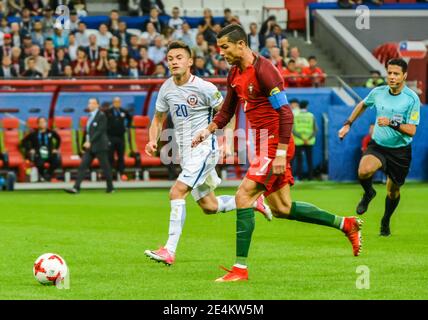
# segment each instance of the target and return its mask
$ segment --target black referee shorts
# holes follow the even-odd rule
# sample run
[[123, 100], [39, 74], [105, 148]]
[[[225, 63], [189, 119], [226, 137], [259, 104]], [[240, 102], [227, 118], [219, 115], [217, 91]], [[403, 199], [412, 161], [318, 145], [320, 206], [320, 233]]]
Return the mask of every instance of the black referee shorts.
[[381, 146], [372, 140], [369, 144], [366, 151], [365, 151], [364, 155], [372, 155], [376, 157], [381, 161], [382, 165], [382, 169], [385, 173], [396, 185], [401, 186], [405, 183], [405, 179], [408, 174], [411, 162], [412, 154], [412, 150], [410, 144], [406, 146], [397, 148], [390, 148]]

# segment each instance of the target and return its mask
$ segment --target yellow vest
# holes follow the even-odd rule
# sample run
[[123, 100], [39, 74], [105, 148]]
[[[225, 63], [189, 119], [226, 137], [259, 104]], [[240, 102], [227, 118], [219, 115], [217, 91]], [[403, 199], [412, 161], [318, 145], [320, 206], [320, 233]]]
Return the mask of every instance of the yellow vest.
[[[314, 124], [315, 118], [313, 114], [309, 112], [305, 112], [300, 112], [294, 116], [294, 132], [298, 135], [294, 135], [294, 141], [296, 146], [300, 146], [304, 145], [304, 141], [296, 136], [299, 135], [305, 140], [314, 134]], [[315, 145], [315, 136], [313, 136], [308, 142], [309, 145]]]

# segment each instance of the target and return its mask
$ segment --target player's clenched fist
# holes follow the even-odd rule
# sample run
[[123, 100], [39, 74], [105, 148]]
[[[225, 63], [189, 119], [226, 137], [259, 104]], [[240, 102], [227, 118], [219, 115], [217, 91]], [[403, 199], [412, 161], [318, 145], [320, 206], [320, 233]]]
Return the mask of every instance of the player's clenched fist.
[[202, 142], [208, 138], [211, 133], [208, 129], [203, 129], [202, 131], [198, 132], [194, 138], [193, 137], [192, 144], [192, 148], [196, 147], [198, 145]]
[[157, 151], [157, 143], [149, 141], [146, 145], [145, 147], [145, 151], [147, 155], [151, 156], [155, 156], [155, 155]]

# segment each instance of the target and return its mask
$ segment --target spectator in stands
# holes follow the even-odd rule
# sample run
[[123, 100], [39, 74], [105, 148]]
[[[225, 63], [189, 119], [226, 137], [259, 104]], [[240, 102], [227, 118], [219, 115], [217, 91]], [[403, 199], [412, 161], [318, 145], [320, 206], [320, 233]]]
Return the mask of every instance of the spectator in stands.
[[[131, 41], [132, 34], [127, 31], [127, 26], [126, 22], [122, 21], [120, 21], [118, 27], [118, 31], [117, 29], [114, 33], [113, 31], [112, 34], [118, 37], [122, 46], [125, 45], [129, 46]], [[136, 36], [138, 41], [138, 38], [135, 34], [135, 38]]]
[[295, 61], [292, 59], [290, 59], [287, 64], [287, 67], [283, 70], [282, 74], [284, 77], [284, 83], [285, 87], [300, 87], [301, 80], [301, 76], [297, 69]]
[[6, 17], [2, 17], [0, 21], [0, 33], [7, 34], [5, 33], [10, 33], [10, 29], [8, 21]]
[[12, 47], [13, 49], [12, 42], [12, 38], [11, 34], [5, 34], [3, 38], [3, 45], [0, 49], [0, 57], [7, 56], [11, 56], [12, 52]]
[[386, 84], [385, 80], [381, 75], [381, 73], [377, 70], [373, 70], [369, 73], [371, 73], [371, 77], [369, 78], [365, 84], [365, 87], [370, 88], [372, 88], [384, 85]]
[[250, 31], [248, 35], [248, 43], [251, 50], [255, 52], [259, 52], [261, 42], [260, 35], [258, 32], [258, 28], [257, 23], [253, 22], [252, 22], [249, 27]]
[[164, 43], [167, 44], [173, 41], [173, 37], [174, 29], [168, 26], [166, 26], [163, 33], [164, 39]]
[[69, 22], [70, 32], [75, 32], [77, 31], [79, 27], [78, 26], [80, 22], [80, 20], [77, 14], [76, 10], [71, 10], [70, 13]]
[[272, 48], [276, 47], [276, 40], [273, 38], [267, 38], [265, 42], [265, 48], [264, 46], [260, 52], [260, 55], [264, 56], [264, 57], [269, 59], [270, 57], [270, 52]]
[[152, 76], [161, 78], [162, 77], [166, 77], [167, 75], [167, 70], [164, 64], [162, 63], [158, 63], [155, 68], [155, 70]]
[[84, 47], [79, 47], [77, 51], [77, 59], [72, 63], [73, 73], [75, 76], [82, 77], [87, 76], [90, 74], [91, 70], [90, 61], [88, 60], [86, 51]]
[[120, 55], [120, 43], [118, 37], [114, 36], [113, 36], [110, 41], [110, 45], [108, 51], [108, 58], [118, 60]]
[[125, 174], [125, 164], [124, 160], [126, 143], [125, 142], [125, 134], [129, 129], [131, 125], [132, 121], [132, 117], [127, 110], [122, 107], [122, 102], [120, 97], [114, 97], [112, 105], [106, 112], [107, 120], [107, 130], [108, 138], [110, 143], [109, 156], [110, 165], [113, 169], [115, 161], [115, 155], [117, 156], [117, 160], [116, 173], [120, 176], [121, 180], [128, 180]]
[[152, 23], [154, 27], [158, 33], [162, 33], [166, 25], [159, 19], [159, 16], [160, 12], [158, 7], [157, 6], [153, 6], [150, 10], [149, 20], [146, 23], [146, 25], [144, 29], [147, 30], [147, 23]]
[[43, 74], [37, 70], [36, 65], [36, 59], [32, 56], [31, 56], [27, 58], [27, 67], [25, 71], [22, 74], [23, 77], [28, 78], [34, 79], [43, 77]]
[[302, 76], [304, 76], [302, 79], [302, 86], [311, 87], [318, 87], [324, 85], [326, 77], [324, 72], [321, 68], [317, 66], [317, 60], [315, 56], [311, 56], [308, 58], [309, 66], [302, 69]]
[[215, 71], [219, 64], [219, 60], [222, 58], [220, 54], [219, 54], [217, 50], [217, 46], [213, 44], [212, 44], [210, 45], [209, 46], [209, 52], [207, 56], [205, 57], [206, 63], [206, 68], [209, 72], [211, 74], [215, 74]]
[[97, 35], [93, 34], [92, 33], [89, 37], [89, 45], [87, 49], [88, 59], [92, 62], [94, 62], [98, 60], [99, 58], [99, 52], [100, 48], [98, 45], [98, 39]]
[[42, 28], [42, 23], [39, 21], [35, 21], [34, 23], [33, 30], [31, 34], [33, 44], [37, 44], [38, 45], [41, 47], [43, 47], [44, 42], [45, 38]]
[[64, 73], [63, 78], [66, 79], [75, 79], [74, 75], [73, 74], [73, 70], [71, 65], [66, 65], [64, 68]]
[[194, 69], [193, 74], [199, 77], [207, 77], [211, 75], [209, 71], [205, 66], [205, 61], [204, 57], [196, 56], [198, 57], [195, 57]]
[[174, 31], [182, 31], [182, 26], [185, 21], [180, 17], [180, 11], [178, 7], [173, 7], [172, 10], [172, 16], [169, 20], [168, 22], [168, 26], [174, 29]]
[[273, 24], [272, 31], [268, 36], [269, 37], [273, 37], [276, 41], [276, 45], [277, 47], [281, 47], [282, 45], [282, 41], [287, 38], [285, 31], [277, 24]]
[[30, 10], [27, 8], [23, 8], [22, 11], [21, 16], [20, 29], [23, 30], [24, 33], [27, 34], [31, 33], [33, 25], [33, 23]]
[[140, 49], [139, 40], [137, 35], [131, 35], [130, 40], [129, 46], [128, 46], [130, 58], [131, 57], [135, 59], [138, 60], [141, 58], [140, 53]]
[[273, 26], [277, 23], [276, 20], [276, 16], [272, 15], [271, 14], [262, 24], [259, 32], [260, 36], [260, 42], [261, 40], [260, 46], [261, 48], [265, 47], [265, 41], [268, 37], [268, 36], [273, 30]]
[[55, 50], [53, 43], [53, 41], [51, 38], [47, 38], [45, 41], [44, 45], [44, 49], [42, 53], [42, 55], [47, 61], [50, 64], [54, 61], [56, 57]]
[[298, 48], [299, 47], [292, 47], [290, 50], [290, 59], [293, 59], [295, 62], [297, 70], [300, 72], [303, 68], [308, 67], [309, 67], [309, 63], [306, 58], [300, 56], [300, 52]]
[[138, 67], [138, 60], [134, 58], [130, 57], [129, 62], [129, 67], [127, 70], [127, 74], [126, 72], [125, 76], [135, 79], [138, 79], [140, 75], [140, 71]]
[[115, 9], [114, 9], [110, 11], [110, 17], [108, 23], [107, 22], [108, 29], [112, 34], [116, 33], [119, 29], [120, 18], [119, 11]]
[[64, 32], [63, 28], [54, 28], [54, 34], [52, 39], [53, 39], [54, 46], [55, 48], [64, 47], [68, 47], [69, 44], [68, 39], [68, 33], [66, 32]]
[[151, 10], [154, 6], [158, 10], [160, 14], [164, 14], [165, 11], [163, 2], [160, 0], [140, 0], [140, 5], [143, 15], [149, 15], [151, 12]]
[[114, 191], [113, 187], [111, 169], [108, 159], [108, 151], [109, 149], [107, 131], [107, 118], [103, 112], [99, 110], [100, 106], [98, 99], [93, 98], [88, 101], [89, 117], [86, 127], [85, 136], [84, 134], [85, 140], [83, 147], [85, 151], [82, 157], [82, 161], [79, 167], [76, 181], [73, 188], [64, 190], [69, 193], [76, 194], [80, 192], [80, 187], [86, 172], [89, 168], [94, 158], [98, 159], [107, 183], [107, 188], [106, 192], [110, 193]]
[[182, 25], [182, 30], [176, 30], [173, 35], [173, 39], [182, 41], [191, 48], [194, 48], [196, 45], [196, 38], [194, 33], [190, 26], [186, 21]]
[[153, 46], [156, 37], [160, 36], [160, 34], [156, 29], [153, 23], [149, 22], [146, 25], [146, 31], [141, 34], [141, 38], [147, 40], [147, 44], [150, 46]]
[[87, 30], [86, 24], [83, 22], [79, 22], [78, 29], [78, 30], [75, 34], [76, 39], [76, 43], [78, 47], [82, 46], [84, 47], [88, 47], [89, 45], [89, 34]]
[[78, 16], [81, 17], [86, 17], [87, 15], [85, 0], [75, 0], [74, 8], [76, 11]]
[[231, 9], [229, 8], [225, 8], [223, 12], [224, 14], [224, 21], [222, 25], [221, 26], [222, 28], [232, 23], [239, 23], [239, 19], [235, 16], [232, 13]]
[[128, 73], [129, 65], [129, 52], [127, 47], [126, 46], [122, 46], [120, 50], [120, 54], [118, 62], [118, 66], [119, 72], [120, 74], [124, 75]]
[[18, 47], [13, 47], [11, 56], [12, 66], [16, 71], [17, 75], [20, 76], [25, 70], [25, 65], [24, 60], [21, 56], [21, 49]]
[[154, 42], [154, 46], [149, 47], [148, 51], [148, 55], [151, 60], [156, 64], [157, 64], [164, 61], [166, 56], [166, 48], [163, 44], [162, 40], [163, 40], [161, 36], [157, 36], [159, 37], [156, 37]]
[[53, 10], [50, 6], [46, 6], [43, 10], [43, 16], [41, 20], [42, 24], [42, 28], [45, 35], [45, 37], [52, 37], [53, 35], [53, 31], [55, 23], [55, 19], [53, 15]]
[[208, 43], [205, 39], [203, 35], [204, 34], [199, 33], [196, 37], [196, 46], [192, 48], [194, 52], [194, 56], [197, 57], [197, 56], [204, 57], [208, 54]]
[[43, 4], [41, 0], [25, 0], [24, 2], [24, 6], [30, 9], [32, 17], [33, 16], [41, 16], [43, 11]]
[[31, 51], [31, 56], [25, 59], [26, 69], [29, 69], [29, 59], [33, 59], [35, 64], [35, 69], [39, 72], [41, 73], [44, 78], [47, 77], [48, 74], [50, 70], [50, 66], [48, 62], [45, 58], [40, 55], [40, 47], [37, 45], [33, 45]]
[[301, 180], [303, 179], [303, 154], [304, 152], [307, 163], [308, 171], [308, 180], [312, 180], [313, 176], [313, 164], [312, 153], [313, 147], [316, 141], [317, 126], [315, 116], [310, 112], [307, 109], [308, 102], [304, 100], [300, 102], [300, 110], [294, 117], [293, 133], [295, 146], [296, 146], [296, 155], [297, 167], [296, 173], [297, 177]]
[[215, 70], [215, 74], [219, 76], [224, 76], [224, 77], [228, 75], [230, 69], [225, 59], [224, 58], [220, 58], [222, 59], [219, 59], [218, 67]]
[[11, 16], [19, 16], [24, 7], [24, 0], [6, 0], [7, 2], [8, 15]]
[[99, 53], [99, 57], [95, 64], [96, 68], [95, 72], [94, 72], [96, 76], [106, 76], [108, 72], [109, 68], [108, 52], [107, 49], [103, 48], [100, 48]]
[[65, 50], [64, 48], [58, 48], [56, 51], [56, 59], [52, 62], [51, 67], [51, 69], [49, 73], [49, 76], [57, 77], [61, 77], [64, 76], [64, 72], [65, 66], [70, 65], [71, 65], [71, 61], [66, 57]]
[[116, 60], [114, 59], [109, 59], [109, 66], [107, 74], [108, 78], [121, 78], [122, 76], [118, 68], [118, 64]]
[[[39, 117], [37, 120], [38, 128], [24, 137], [20, 144], [25, 148], [28, 159], [36, 165], [39, 175], [39, 181], [49, 181], [51, 180], [56, 169], [60, 164], [58, 151], [61, 144], [61, 137], [53, 130], [48, 129], [48, 124], [47, 119], [43, 117]], [[47, 173], [45, 173], [45, 164], [49, 164]]]
[[203, 12], [203, 18], [199, 24], [198, 27], [198, 32], [203, 34], [204, 39], [206, 40], [208, 44], [216, 44], [216, 33], [214, 30], [214, 23], [211, 9], [206, 8]]
[[112, 38], [112, 34], [108, 31], [108, 28], [106, 24], [102, 23], [99, 25], [99, 29], [97, 35], [97, 40], [98, 46], [103, 48], [107, 48], [109, 47], [110, 39]]
[[280, 49], [277, 47], [272, 47], [270, 50], [270, 60], [272, 63], [272, 64], [276, 66], [280, 72], [281, 74], [286, 66], [286, 64], [285, 62], [280, 54]]
[[140, 74], [144, 76], [152, 75], [155, 71], [156, 65], [149, 57], [148, 55], [148, 51], [147, 47], [141, 47], [140, 50], [140, 54], [141, 58], [139, 62], [139, 66]]
[[12, 46], [21, 47], [23, 34], [21, 30], [18, 22], [14, 22], [12, 23], [11, 24], [11, 30], [12, 42]]
[[24, 59], [31, 55], [31, 49], [33, 44], [31, 35], [27, 34], [22, 38], [22, 48], [21, 46], [22, 52], [22, 58], [24, 58]]
[[76, 39], [75, 34], [69, 34], [68, 37], [68, 44], [67, 53], [70, 58], [71, 61], [75, 61], [77, 58], [77, 52], [78, 46], [76, 42]]
[[2, 65], [0, 68], [0, 78], [5, 79], [15, 78], [18, 77], [18, 73], [16, 71], [12, 66], [12, 62], [11, 57], [10, 57], [6, 55], [2, 57]]

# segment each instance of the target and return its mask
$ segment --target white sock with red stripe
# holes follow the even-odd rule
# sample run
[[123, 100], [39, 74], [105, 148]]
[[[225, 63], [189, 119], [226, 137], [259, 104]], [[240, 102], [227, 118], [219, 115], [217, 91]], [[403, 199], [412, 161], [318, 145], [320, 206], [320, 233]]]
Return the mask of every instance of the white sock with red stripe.
[[169, 235], [167, 243], [165, 246], [167, 250], [171, 253], [175, 253], [182, 231], [184, 224], [186, 216], [186, 212], [185, 201], [184, 199], [179, 199], [170, 201], [171, 207], [170, 218], [169, 231]]

